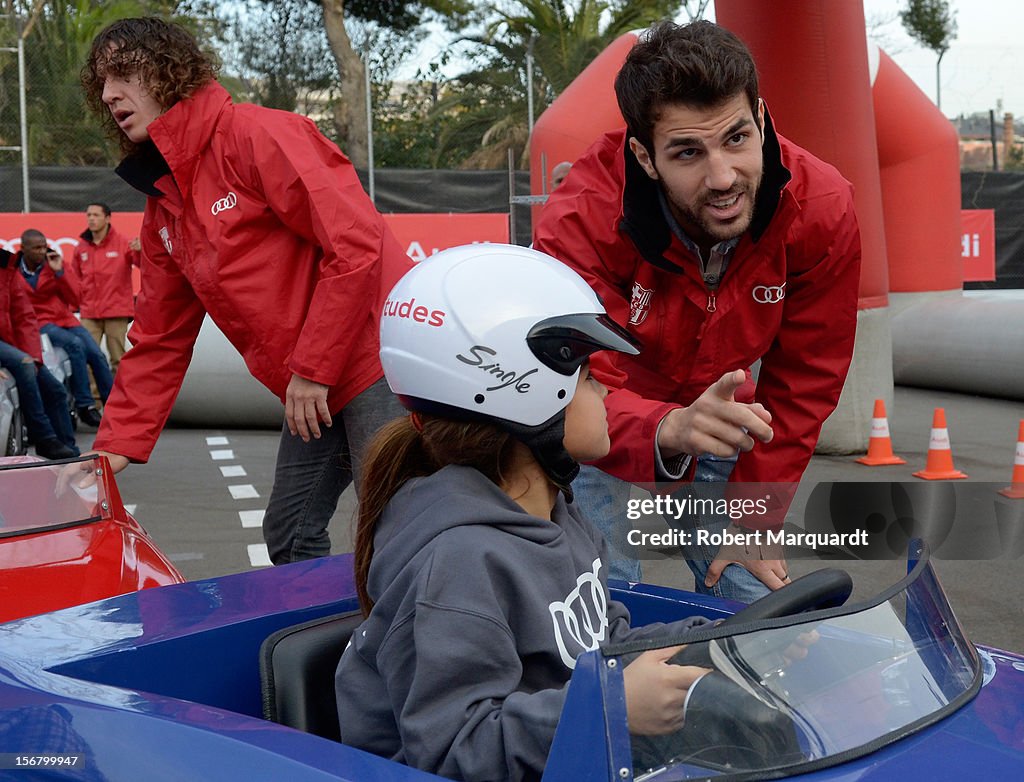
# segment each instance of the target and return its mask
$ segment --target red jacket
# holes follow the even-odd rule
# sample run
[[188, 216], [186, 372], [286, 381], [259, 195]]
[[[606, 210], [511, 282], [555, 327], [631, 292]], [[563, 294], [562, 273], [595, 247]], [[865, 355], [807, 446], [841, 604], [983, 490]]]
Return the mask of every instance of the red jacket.
[[41, 343], [37, 319], [15, 258], [15, 256], [0, 248], [0, 341], [12, 346], [32, 356], [37, 363], [42, 364]]
[[607, 134], [574, 163], [571, 174], [545, 205], [535, 232], [535, 247], [565, 261], [589, 281], [615, 319], [627, 326], [645, 345], [638, 357], [602, 354], [595, 359], [595, 373], [610, 385], [607, 407], [613, 451], [597, 466], [633, 483], [655, 481], [655, 436], [659, 422], [672, 408], [690, 404], [727, 371], [748, 367], [762, 359], [756, 390], [748, 383], [740, 402], [756, 398], [773, 415], [774, 440], [741, 455], [730, 479], [739, 482], [798, 482], [812, 454], [823, 422], [836, 405], [851, 360], [856, 323], [861, 245], [850, 184], [832, 167], [776, 134], [766, 116], [764, 177], [750, 230], [742, 237], [714, 296], [705, 288], [698, 260], [669, 229], [658, 201], [656, 184], [646, 176], [625, 144], [625, 130]]
[[[69, 328], [82, 325], [73, 312], [78, 309], [78, 281], [69, 263], [64, 262], [63, 272], [59, 277], [44, 260], [41, 266], [36, 288], [32, 287], [19, 270], [19, 275], [28, 294], [40, 325], [53, 324], [63, 328]], [[20, 251], [14, 258], [19, 265], [23, 259]]]
[[80, 313], [83, 318], [98, 319], [124, 317], [132, 317], [134, 313], [134, 299], [132, 277], [132, 265], [139, 266], [139, 253], [129, 248], [129, 239], [118, 233], [111, 225], [104, 239], [98, 244], [93, 243], [91, 231], [87, 230], [80, 235], [81, 241], [72, 254], [71, 263], [79, 282]]
[[204, 315], [208, 314], [242, 356], [251, 374], [283, 400], [293, 373], [330, 387], [327, 404], [334, 414], [380, 377], [378, 316], [381, 303], [393, 284], [412, 264], [365, 193], [349, 160], [303, 116], [246, 104], [234, 105], [225, 89], [212, 81], [156, 119], [148, 128], [153, 143], [121, 163], [117, 173], [148, 196], [140, 238], [142, 245], [141, 287], [130, 337], [133, 346], [123, 358], [93, 447], [145, 462], [165, 423], [183, 379]]

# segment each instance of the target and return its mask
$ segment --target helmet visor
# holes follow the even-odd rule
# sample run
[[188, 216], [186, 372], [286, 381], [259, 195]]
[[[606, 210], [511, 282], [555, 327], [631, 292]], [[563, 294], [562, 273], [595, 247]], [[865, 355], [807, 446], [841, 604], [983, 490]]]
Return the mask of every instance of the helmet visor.
[[610, 350], [636, 356], [640, 351], [641, 343], [605, 313], [583, 313], [557, 316], [540, 321], [531, 328], [526, 339], [533, 354], [546, 366], [561, 375], [572, 376], [593, 353], [604, 350]]

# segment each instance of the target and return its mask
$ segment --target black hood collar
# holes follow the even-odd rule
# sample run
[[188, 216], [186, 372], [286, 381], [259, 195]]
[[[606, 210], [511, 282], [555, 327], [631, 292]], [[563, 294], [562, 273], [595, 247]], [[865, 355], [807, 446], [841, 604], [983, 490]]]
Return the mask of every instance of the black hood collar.
[[164, 176], [170, 174], [170, 167], [153, 142], [150, 140], [140, 146], [139, 150], [123, 159], [115, 171], [123, 180], [137, 190], [150, 197], [160, 197], [165, 194], [156, 187], [155, 183]]
[[[664, 253], [671, 243], [672, 234], [659, 202], [659, 184], [648, 176], [629, 147], [630, 134], [627, 128], [623, 150], [625, 169], [625, 179], [623, 199], [623, 216], [620, 227], [631, 239], [646, 261], [659, 268], [674, 273], [681, 273], [681, 268], [664, 257]], [[783, 190], [792, 177], [791, 172], [783, 165], [779, 140], [769, 113], [766, 107], [764, 114], [765, 121], [763, 149], [764, 175], [756, 198], [753, 218], [749, 231], [752, 240], [756, 243], [767, 229], [781, 200]]]

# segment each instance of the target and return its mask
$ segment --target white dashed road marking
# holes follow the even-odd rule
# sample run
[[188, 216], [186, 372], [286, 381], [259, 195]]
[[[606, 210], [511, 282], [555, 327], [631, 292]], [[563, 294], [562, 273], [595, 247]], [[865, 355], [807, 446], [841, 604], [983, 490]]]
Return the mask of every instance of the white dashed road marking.
[[[234, 449], [222, 447], [231, 445], [227, 436], [209, 436], [205, 438], [207, 446], [219, 446], [209, 450], [211, 459], [215, 461], [235, 461]], [[256, 508], [238, 511], [239, 520], [243, 529], [257, 529], [262, 527], [265, 509]], [[266, 545], [260, 542], [259, 544], [247, 544], [248, 557], [252, 567], [266, 567], [271, 565]], [[229, 484], [227, 487], [234, 500], [252, 500], [261, 496], [253, 484]], [[243, 464], [232, 464], [218, 465], [223, 478], [235, 478], [249, 475]]]
[[136, 504], [124, 504], [124, 508], [126, 512], [134, 516], [137, 506]]
[[248, 510], [239, 512], [240, 521], [243, 528], [256, 528], [262, 526], [265, 510]]
[[204, 559], [204, 554], [195, 552], [186, 552], [182, 553], [168, 555], [168, 558], [173, 562], [195, 561]]
[[252, 567], [267, 567], [272, 565], [267, 548], [266, 544], [251, 544], [247, 546], [249, 559]]
[[245, 484], [241, 485], [229, 485], [228, 488], [231, 494], [234, 499], [250, 499], [259, 497], [259, 494], [253, 485], [249, 484]]

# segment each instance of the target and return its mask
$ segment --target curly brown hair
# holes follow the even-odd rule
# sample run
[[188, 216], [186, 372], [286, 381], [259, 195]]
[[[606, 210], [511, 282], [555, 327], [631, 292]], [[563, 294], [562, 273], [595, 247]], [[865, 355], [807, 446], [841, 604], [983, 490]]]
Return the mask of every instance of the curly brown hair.
[[190, 96], [203, 85], [215, 79], [220, 66], [217, 55], [202, 50], [192, 34], [179, 25], [158, 17], [124, 18], [107, 26], [94, 39], [86, 62], [81, 71], [80, 77], [87, 105], [99, 118], [108, 135], [117, 141], [126, 156], [138, 151], [138, 145], [129, 140], [118, 126], [102, 98], [106, 76], [111, 75], [126, 79], [137, 75], [148, 92], [165, 109]]

